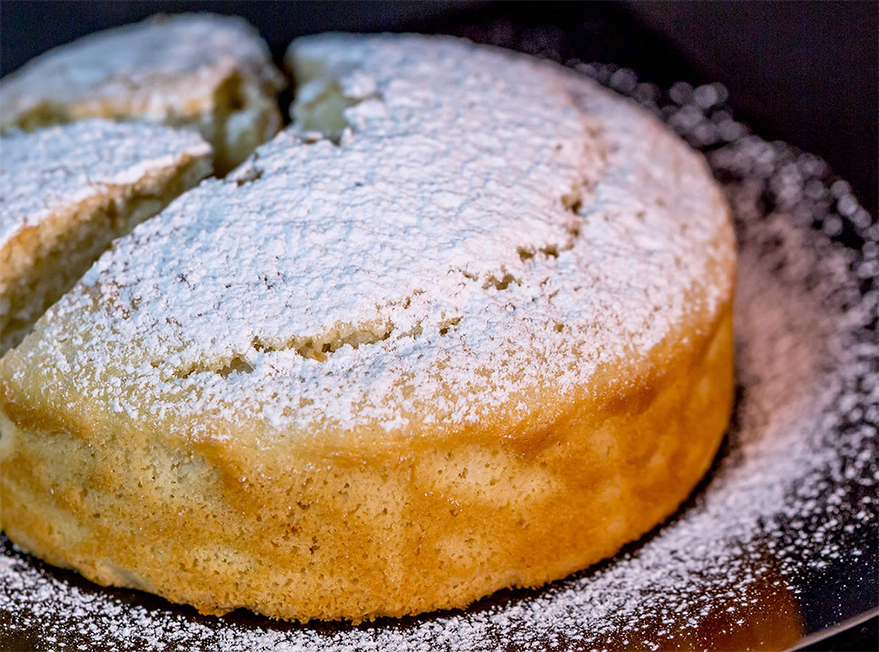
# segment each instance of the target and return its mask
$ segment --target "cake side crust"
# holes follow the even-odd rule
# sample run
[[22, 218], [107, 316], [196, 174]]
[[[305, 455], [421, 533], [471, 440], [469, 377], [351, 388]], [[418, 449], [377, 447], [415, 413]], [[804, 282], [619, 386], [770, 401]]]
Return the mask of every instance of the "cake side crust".
[[223, 451], [182, 447], [124, 428], [130, 436], [124, 443], [104, 423], [89, 432], [88, 423], [67, 424], [20, 399], [11, 383], [2, 384], [3, 445], [0, 453], [2, 526], [12, 540], [53, 563], [74, 568], [100, 584], [141, 588], [216, 615], [241, 606], [277, 618], [362, 620], [465, 605], [504, 586], [537, 586], [604, 559], [672, 514], [709, 468], [727, 424], [733, 395], [733, 348], [731, 311], [728, 306], [706, 332], [704, 324], [690, 331], [692, 346], [673, 346], [665, 370], [646, 374], [626, 393], [607, 384], [603, 407], [587, 400], [565, 403], [554, 422], [514, 437], [497, 426], [480, 431], [480, 445], [471, 437], [414, 437], [318, 458], [305, 453], [278, 462], [286, 473], [259, 479], [258, 470], [223, 463]]

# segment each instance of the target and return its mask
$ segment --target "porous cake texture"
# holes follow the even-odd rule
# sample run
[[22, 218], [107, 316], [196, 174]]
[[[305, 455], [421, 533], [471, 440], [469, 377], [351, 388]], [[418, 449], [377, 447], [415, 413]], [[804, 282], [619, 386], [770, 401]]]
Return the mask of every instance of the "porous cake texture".
[[135, 123], [124, 124], [90, 118], [76, 123], [28, 133], [18, 132], [0, 139], [0, 355], [23, 339], [39, 316], [80, 278], [114, 238], [129, 232], [136, 224], [158, 213], [175, 197], [211, 173], [211, 148], [197, 133]]

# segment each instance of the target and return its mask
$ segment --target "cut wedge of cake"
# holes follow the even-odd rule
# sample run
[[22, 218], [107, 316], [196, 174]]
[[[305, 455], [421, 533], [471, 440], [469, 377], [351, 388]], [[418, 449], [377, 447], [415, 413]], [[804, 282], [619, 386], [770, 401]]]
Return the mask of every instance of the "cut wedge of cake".
[[0, 355], [22, 340], [38, 317], [82, 276], [114, 238], [123, 235], [140, 222], [156, 214], [178, 195], [211, 173], [211, 147], [196, 133], [157, 126], [92, 119], [30, 133], [19, 132], [0, 138], [0, 350]]
[[222, 175], [243, 160], [256, 146], [272, 137], [282, 124], [275, 96], [285, 85], [283, 77], [272, 63], [269, 50], [254, 28], [241, 18], [202, 14], [182, 14], [171, 16], [157, 16], [143, 22], [93, 34], [43, 54], [0, 81], [0, 129], [18, 128], [29, 130], [91, 117], [152, 122], [195, 128], [214, 146], [216, 172]]

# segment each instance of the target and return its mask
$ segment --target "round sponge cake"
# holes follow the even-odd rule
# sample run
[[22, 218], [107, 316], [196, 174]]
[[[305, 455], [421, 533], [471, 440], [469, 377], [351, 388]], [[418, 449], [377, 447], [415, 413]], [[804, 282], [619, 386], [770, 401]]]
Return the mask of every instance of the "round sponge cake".
[[297, 80], [296, 129], [285, 130], [224, 180], [207, 180], [121, 240], [37, 323], [34, 335], [0, 361], [0, 493], [3, 527], [13, 541], [54, 564], [73, 567], [95, 582], [144, 589], [217, 615], [241, 606], [278, 618], [359, 620], [463, 606], [501, 587], [540, 585], [607, 557], [672, 514], [708, 469], [727, 425], [733, 390], [732, 304], [735, 261], [729, 211], [703, 160], [642, 110], [559, 66], [445, 37], [321, 35], [293, 42], [288, 58]]

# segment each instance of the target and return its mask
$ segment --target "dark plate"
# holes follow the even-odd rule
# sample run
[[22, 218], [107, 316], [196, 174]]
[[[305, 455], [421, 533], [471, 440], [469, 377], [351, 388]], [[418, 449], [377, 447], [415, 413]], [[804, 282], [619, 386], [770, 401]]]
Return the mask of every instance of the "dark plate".
[[[733, 119], [725, 88], [718, 85], [657, 87], [641, 83], [633, 70], [568, 60], [570, 65], [639, 100], [707, 155], [733, 206], [740, 252], [737, 319], [738, 394], [731, 429], [711, 472], [684, 507], [671, 520], [601, 565], [541, 589], [503, 591], [461, 612], [447, 612], [361, 625], [276, 623], [243, 611], [213, 619], [140, 592], [96, 587], [72, 573], [48, 567], [0, 539], [0, 647], [5, 649], [246, 650], [374, 649], [523, 650], [655, 649], [781, 649], [799, 647], [875, 613], [879, 605], [877, 574], [879, 371], [879, 344], [876, 332], [879, 261], [879, 226], [822, 160], [780, 142], [766, 142]], [[472, 38], [556, 56], [565, 32], [558, 26], [532, 27], [498, 19], [466, 28]]]

